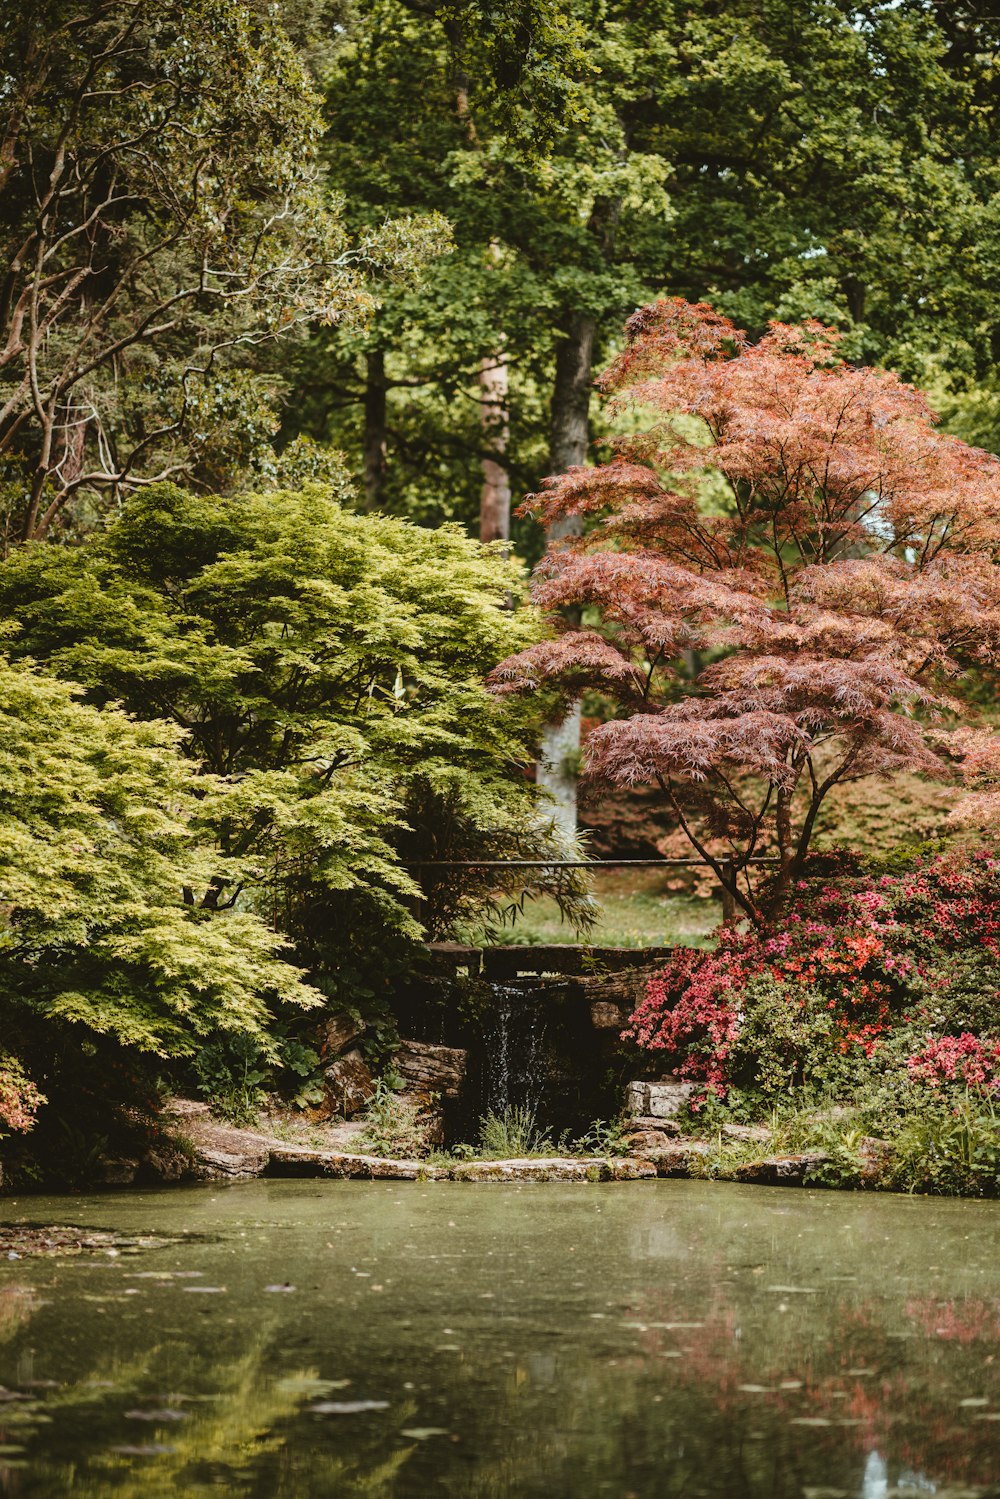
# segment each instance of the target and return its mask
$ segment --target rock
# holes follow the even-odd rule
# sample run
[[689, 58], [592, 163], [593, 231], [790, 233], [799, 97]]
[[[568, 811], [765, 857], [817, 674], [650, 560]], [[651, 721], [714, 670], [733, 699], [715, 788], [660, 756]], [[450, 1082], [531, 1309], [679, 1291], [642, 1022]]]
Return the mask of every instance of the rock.
[[143, 1179], [151, 1177], [156, 1181], [169, 1182], [179, 1182], [192, 1175], [193, 1163], [193, 1153], [174, 1140], [164, 1139], [156, 1142], [147, 1149], [140, 1165], [140, 1172]]
[[373, 1075], [359, 1050], [353, 1049], [337, 1059], [325, 1069], [324, 1076], [331, 1107], [334, 1111], [347, 1117], [363, 1108], [374, 1094], [375, 1088]]
[[590, 1006], [591, 1023], [595, 1029], [622, 1030], [626, 1025], [628, 1012], [625, 1008], [607, 1000], [593, 1000]]
[[798, 1154], [775, 1155], [737, 1167], [734, 1175], [738, 1181], [749, 1183], [780, 1185], [802, 1185], [808, 1174], [831, 1158], [826, 1154], [821, 1152], [807, 1152]]
[[665, 1130], [650, 1128], [630, 1131], [629, 1136], [629, 1146], [631, 1154], [639, 1156], [646, 1156], [653, 1152], [664, 1151], [672, 1145], [672, 1136]]
[[107, 1186], [126, 1186], [134, 1184], [139, 1168], [139, 1160], [133, 1158], [101, 1157], [96, 1164], [95, 1179], [99, 1184]]
[[637, 1081], [629, 1083], [626, 1090], [626, 1112], [635, 1117], [651, 1117], [659, 1120], [674, 1118], [682, 1112], [689, 1099], [696, 1090], [696, 1084], [672, 1078], [655, 1081]]
[[451, 1098], [457, 1097], [465, 1077], [468, 1052], [463, 1049], [410, 1040], [403, 1040], [393, 1062], [394, 1067], [406, 1086], [405, 1092]]
[[747, 1126], [728, 1123], [722, 1125], [722, 1134], [728, 1138], [746, 1141], [753, 1141], [765, 1143], [771, 1139], [771, 1131], [763, 1126]]
[[663, 1150], [649, 1152], [649, 1160], [656, 1168], [657, 1175], [661, 1177], [684, 1177], [689, 1175], [692, 1162], [697, 1158], [708, 1154], [715, 1148], [712, 1142], [687, 1138], [673, 1141]]
[[513, 1158], [504, 1160], [466, 1162], [452, 1168], [450, 1175], [453, 1180], [468, 1182], [502, 1182], [523, 1181], [527, 1182], [570, 1181], [574, 1182], [645, 1179], [656, 1177], [656, 1166], [648, 1161], [619, 1158]]
[[183, 1098], [173, 1097], [164, 1102], [163, 1113], [179, 1119], [208, 1119], [211, 1113], [210, 1105], [206, 1102]]
[[427, 944], [426, 951], [431, 961], [432, 971], [453, 976], [466, 976], [473, 978], [479, 975], [482, 967], [483, 955], [480, 949], [457, 943], [442, 942]]
[[233, 1131], [239, 1134], [246, 1134], [246, 1139], [231, 1149], [202, 1145], [197, 1146], [193, 1172], [199, 1179], [208, 1180], [227, 1178], [238, 1180], [254, 1178], [263, 1174], [269, 1157], [269, 1151], [263, 1140], [248, 1133]]
[[349, 1179], [431, 1180], [449, 1176], [447, 1169], [437, 1168], [416, 1160], [395, 1160], [361, 1154], [332, 1152], [274, 1143], [271, 1147], [267, 1164], [268, 1174], [283, 1176], [295, 1175], [326, 1176]]
[[871, 1183], [880, 1178], [893, 1157], [893, 1146], [889, 1141], [875, 1137], [862, 1137], [859, 1143], [858, 1150], [862, 1161], [861, 1180], [865, 1183]]
[[340, 1012], [324, 1019], [321, 1036], [321, 1053], [323, 1057], [336, 1057], [346, 1049], [348, 1045], [364, 1032], [365, 1026], [347, 1012]]
[[647, 978], [673, 956], [673, 949], [667, 947], [646, 949], [593, 947], [588, 944], [526, 945], [488, 947], [482, 950], [482, 972], [487, 979], [502, 981], [515, 978], [522, 974], [581, 975], [603, 981], [608, 975], [625, 972], [636, 973], [645, 968]]
[[633, 1134], [646, 1130], [655, 1130], [663, 1133], [672, 1138], [677, 1136], [680, 1132], [680, 1127], [676, 1120], [644, 1115], [639, 1115], [626, 1120], [624, 1126], [626, 1132]]

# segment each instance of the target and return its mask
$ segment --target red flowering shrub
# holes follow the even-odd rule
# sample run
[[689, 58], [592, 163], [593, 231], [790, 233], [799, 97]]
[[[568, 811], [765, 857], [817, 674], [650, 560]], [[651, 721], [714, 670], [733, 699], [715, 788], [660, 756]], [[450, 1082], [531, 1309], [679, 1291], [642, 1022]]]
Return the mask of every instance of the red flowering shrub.
[[0, 1056], [0, 1137], [7, 1133], [28, 1131], [34, 1123], [34, 1115], [45, 1100], [33, 1082], [29, 1079], [16, 1059], [6, 1056]]
[[624, 1035], [721, 1098], [734, 1086], [775, 1094], [811, 1082], [848, 1094], [863, 1077], [891, 1068], [901, 1080], [990, 1090], [1000, 1086], [1000, 858], [986, 853], [918, 860], [907, 870], [826, 882], [800, 881], [780, 931], [724, 929], [714, 952], [678, 951], [666, 969], [651, 982]]

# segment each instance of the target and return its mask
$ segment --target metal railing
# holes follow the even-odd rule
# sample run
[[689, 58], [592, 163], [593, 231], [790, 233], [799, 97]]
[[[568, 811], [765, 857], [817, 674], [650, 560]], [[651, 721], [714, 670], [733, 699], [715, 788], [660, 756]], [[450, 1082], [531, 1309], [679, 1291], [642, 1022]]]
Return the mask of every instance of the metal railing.
[[[565, 860], [551, 859], [492, 859], [420, 860], [407, 863], [406, 868], [412, 871], [423, 868], [438, 869], [592, 869], [630, 867], [646, 867], [653, 868], [678, 866], [716, 868], [707, 859], [696, 857], [638, 859]], [[719, 881], [722, 892], [723, 920], [728, 921], [735, 915], [736, 903], [734, 892], [737, 865], [734, 859], [720, 859], [717, 864], [724, 877]], [[781, 864], [779, 858], [772, 856], [756, 856], [739, 863], [739, 868], [755, 865]]]

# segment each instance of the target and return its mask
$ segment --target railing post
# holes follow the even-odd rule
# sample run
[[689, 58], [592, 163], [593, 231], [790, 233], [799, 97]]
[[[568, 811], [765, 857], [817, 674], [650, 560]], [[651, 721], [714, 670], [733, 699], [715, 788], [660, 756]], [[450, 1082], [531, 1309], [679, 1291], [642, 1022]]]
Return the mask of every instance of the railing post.
[[735, 874], [733, 862], [729, 860], [724, 860], [721, 865], [722, 875], [722, 894], [723, 924], [730, 924], [736, 916], [736, 900], [731, 887], [735, 882]]

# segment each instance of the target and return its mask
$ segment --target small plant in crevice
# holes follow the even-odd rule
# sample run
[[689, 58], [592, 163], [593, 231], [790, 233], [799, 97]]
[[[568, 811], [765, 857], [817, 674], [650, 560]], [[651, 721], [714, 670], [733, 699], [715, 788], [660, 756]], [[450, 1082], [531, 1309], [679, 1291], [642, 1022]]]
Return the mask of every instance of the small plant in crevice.
[[364, 1128], [356, 1138], [356, 1147], [363, 1152], [383, 1157], [409, 1159], [426, 1157], [430, 1150], [430, 1124], [416, 1104], [400, 1095], [385, 1078], [377, 1080], [374, 1093], [366, 1108], [363, 1120]]
[[481, 1119], [479, 1143], [481, 1156], [485, 1158], [506, 1159], [551, 1153], [554, 1149], [551, 1137], [537, 1126], [535, 1112], [528, 1107], [508, 1106], [499, 1113], [491, 1110]]
[[592, 1121], [585, 1133], [569, 1139], [569, 1146], [573, 1154], [588, 1156], [624, 1156], [630, 1153], [630, 1138], [624, 1121], [619, 1118], [608, 1121], [600, 1120]]

